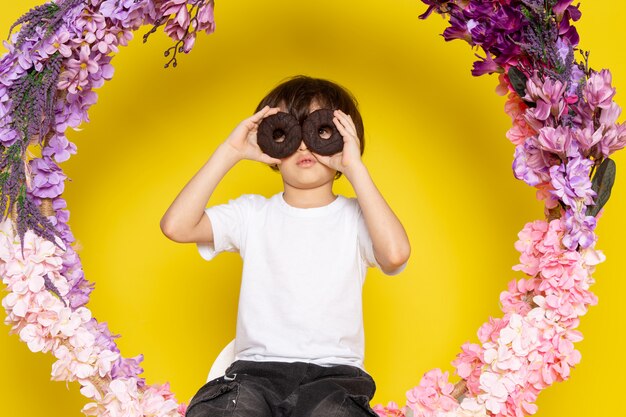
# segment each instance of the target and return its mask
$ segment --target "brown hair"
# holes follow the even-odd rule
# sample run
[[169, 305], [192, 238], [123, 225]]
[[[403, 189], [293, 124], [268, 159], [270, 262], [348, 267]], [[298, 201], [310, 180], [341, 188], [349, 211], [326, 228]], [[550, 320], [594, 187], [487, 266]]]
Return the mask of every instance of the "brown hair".
[[[301, 124], [309, 113], [310, 104], [315, 100], [322, 108], [339, 109], [350, 116], [355, 125], [360, 144], [360, 154], [364, 153], [364, 130], [362, 118], [358, 109], [358, 103], [354, 96], [345, 88], [331, 81], [299, 75], [290, 78], [282, 82], [272, 90], [264, 97], [256, 108], [255, 113], [267, 105], [271, 107], [277, 107], [283, 104], [288, 112], [297, 118]], [[340, 178], [342, 173], [338, 171], [335, 179]], [[278, 171], [278, 167], [271, 165], [272, 170]]]

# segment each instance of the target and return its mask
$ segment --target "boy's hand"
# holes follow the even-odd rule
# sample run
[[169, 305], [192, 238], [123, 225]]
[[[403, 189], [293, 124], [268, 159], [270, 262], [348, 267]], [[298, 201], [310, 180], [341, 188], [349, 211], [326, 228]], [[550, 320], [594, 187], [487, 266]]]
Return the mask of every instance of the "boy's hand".
[[338, 130], [342, 136], [344, 141], [343, 150], [333, 155], [325, 156], [312, 152], [316, 159], [320, 162], [347, 175], [348, 171], [362, 164], [360, 149], [360, 141], [356, 133], [356, 128], [350, 116], [339, 110], [335, 110], [333, 121]]
[[250, 117], [242, 121], [230, 134], [224, 143], [230, 146], [236, 153], [240, 159], [247, 159], [261, 162], [269, 164], [277, 164], [282, 163], [280, 159], [273, 158], [262, 152], [257, 143], [257, 133], [258, 127], [263, 118], [277, 113], [281, 109], [277, 108], [265, 107]]

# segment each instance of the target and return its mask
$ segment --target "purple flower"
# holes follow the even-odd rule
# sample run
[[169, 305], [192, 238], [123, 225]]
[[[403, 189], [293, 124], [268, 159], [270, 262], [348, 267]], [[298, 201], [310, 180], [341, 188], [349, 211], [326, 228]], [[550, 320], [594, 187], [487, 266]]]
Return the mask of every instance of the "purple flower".
[[44, 45], [43, 50], [42, 58], [46, 58], [51, 55], [58, 51], [63, 57], [67, 58], [72, 55], [72, 51], [69, 42], [71, 37], [70, 33], [65, 26], [62, 26], [53, 37], [46, 41]]
[[580, 5], [572, 6], [570, 0], [559, 0], [553, 8], [553, 10], [557, 16], [557, 21], [559, 22], [558, 29], [558, 34], [560, 38], [567, 39], [570, 45], [576, 46], [579, 42], [579, 36], [575, 27], [571, 25], [570, 20], [574, 21], [578, 21], [582, 14], [578, 8]]
[[429, 6], [425, 12], [418, 16], [419, 19], [425, 19], [434, 11], [441, 14], [446, 12], [450, 10], [451, 7], [453, 9], [459, 7], [450, 0], [423, 0], [421, 1]]
[[5, 146], [8, 147], [12, 145], [16, 142], [18, 135], [11, 125], [13, 119], [9, 113], [11, 103], [7, 89], [4, 85], [0, 84], [0, 143]]
[[17, 141], [18, 137], [17, 132], [13, 129], [6, 127], [0, 127], [0, 143], [6, 147], [8, 147], [12, 145]]
[[59, 167], [48, 157], [36, 158], [30, 161], [29, 164], [32, 174], [32, 188], [31, 193], [35, 196], [41, 198], [55, 198], [64, 192], [64, 182], [67, 177]]
[[83, 306], [87, 304], [89, 300], [90, 294], [94, 288], [93, 284], [84, 279], [84, 277], [78, 281], [76, 285], [71, 288], [66, 297], [69, 301], [71, 308], [75, 309]]
[[136, 377], [143, 372], [143, 368], [140, 365], [143, 360], [143, 355], [141, 354], [133, 358], [124, 358], [120, 357], [113, 365], [111, 371], [111, 377], [114, 379], [123, 378], [137, 378], [139, 386], [143, 386], [145, 383], [145, 379]]
[[75, 309], [85, 305], [89, 300], [89, 295], [93, 290], [94, 284], [87, 281], [84, 276], [84, 272], [82, 268], [78, 254], [74, 251], [72, 247], [68, 245], [68, 249], [63, 256], [63, 267], [61, 273], [67, 279], [70, 286], [70, 289], [66, 297], [70, 304], [71, 308]]
[[568, 83], [569, 86], [567, 92], [567, 96], [571, 96], [576, 94], [579, 86], [585, 79], [585, 74], [583, 70], [579, 68], [579, 66], [574, 63], [571, 67], [571, 72], [570, 77]]
[[71, 142], [63, 135], [57, 133], [51, 137], [46, 146], [42, 151], [42, 155], [48, 157], [54, 157], [54, 160], [58, 163], [63, 162], [69, 159], [71, 154], [76, 154], [76, 148], [75, 144]]
[[457, 39], [462, 39], [466, 41], [471, 44], [473, 44], [471, 35], [470, 30], [474, 28], [478, 23], [472, 19], [468, 19], [460, 12], [457, 13], [451, 13], [449, 21], [451, 26], [445, 29], [443, 33], [443, 36], [446, 41]]
[[594, 163], [588, 159], [577, 156], [573, 158], [570, 158], [567, 164], [557, 165], [550, 167], [550, 171], [551, 183], [554, 189], [552, 192], [564, 203], [570, 207], [577, 208], [582, 204], [586, 206], [593, 204], [593, 198], [596, 194], [591, 187], [591, 181], [589, 178], [590, 170]]
[[570, 5], [573, 1], [574, 0], [558, 0], [552, 9], [555, 14], [557, 15], [557, 19], [562, 18], [565, 11]]
[[88, 111], [89, 107], [96, 103], [98, 98], [97, 93], [90, 89], [84, 89], [74, 94], [68, 93], [66, 97], [66, 102], [60, 101], [57, 102], [56, 118], [56, 131], [62, 134], [69, 127], [76, 129], [82, 122], [89, 122]]
[[113, 19], [117, 20], [122, 21], [126, 20], [128, 16], [130, 7], [134, 6], [135, 0], [104, 0], [100, 6], [100, 10], [103, 16]]
[[79, 89], [87, 85], [89, 81], [88, 76], [95, 73], [100, 69], [97, 61], [98, 55], [92, 57], [91, 50], [88, 45], [83, 45], [80, 49], [78, 59], [70, 59], [65, 62], [66, 70], [61, 73], [58, 87], [61, 89], [66, 89], [71, 93], [77, 93]]
[[474, 55], [481, 59], [473, 63], [473, 68], [471, 72], [473, 76], [478, 76], [486, 74], [490, 74], [494, 72], [503, 72], [503, 70], [492, 58], [490, 53], [487, 53], [484, 59], [476, 54]]
[[[104, 13], [91, 13], [80, 15], [76, 20], [74, 25], [81, 35], [75, 39], [76, 44], [79, 45], [84, 41], [91, 43], [96, 39], [96, 32], [102, 31], [107, 28], [107, 24]], [[102, 5], [100, 11], [102, 12]]]
[[563, 237], [562, 242], [564, 246], [571, 250], [575, 250], [579, 244], [583, 248], [587, 248], [593, 245], [596, 240], [596, 235], [593, 233], [596, 226], [596, 218], [592, 216], [586, 216], [574, 210], [568, 209], [565, 213], [565, 222], [566, 232]]
[[[68, 225], [69, 217], [69, 210], [63, 210], [66, 206], [66, 202], [59, 196], [51, 201], [55, 215], [47, 217], [59, 234], [61, 239], [67, 248], [73, 243], [75, 239]], [[32, 197], [38, 201], [41, 200], [37, 197]]]
[[529, 185], [533, 186], [550, 181], [549, 166], [559, 163], [559, 159], [543, 151], [539, 147], [535, 137], [529, 137], [523, 143], [516, 146], [512, 168], [516, 178], [522, 180]]
[[9, 51], [0, 62], [0, 85], [8, 87], [12, 85], [17, 79], [21, 78], [23, 74], [28, 69], [19, 65], [19, 53], [15, 51], [14, 46], [6, 41], [5, 40], [3, 44]]
[[114, 340], [114, 339], [119, 338], [119, 335], [112, 335], [110, 331], [106, 322], [99, 323], [95, 318], [91, 318], [86, 324], [85, 322], [85, 328], [94, 336], [95, 340], [95, 346], [99, 347], [102, 350], [109, 350], [115, 353], [120, 353], [120, 352]]

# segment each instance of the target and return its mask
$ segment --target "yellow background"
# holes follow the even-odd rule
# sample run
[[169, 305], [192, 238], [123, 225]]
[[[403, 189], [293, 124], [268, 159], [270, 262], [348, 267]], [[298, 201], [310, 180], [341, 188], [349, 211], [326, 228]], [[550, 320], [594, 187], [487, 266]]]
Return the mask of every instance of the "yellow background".
[[[511, 122], [503, 110], [504, 98], [495, 94], [496, 76], [473, 78], [470, 73], [474, 53], [464, 41], [446, 43], [440, 35], [446, 25], [440, 15], [418, 20], [426, 6], [418, 0], [376, 1], [217, 1], [217, 33], [200, 36], [192, 53], [181, 57], [178, 68], [165, 70], [162, 51], [172, 43], [160, 32], [142, 46], [140, 29], [131, 45], [112, 60], [117, 74], [99, 92], [99, 103], [90, 110], [91, 122], [70, 135], [80, 151], [61, 167], [70, 176], [64, 195], [71, 211], [70, 225], [77, 238], [86, 276], [97, 284], [89, 306], [98, 320], [108, 322], [112, 331], [124, 335], [118, 342], [124, 356], [145, 355], [145, 376], [150, 384], [169, 381], [179, 400], [187, 402], [204, 382], [212, 361], [234, 335], [241, 263], [238, 254], [223, 254], [210, 263], [201, 259], [193, 245], [171, 243], [160, 233], [159, 220], [176, 195], [239, 121], [251, 114], [261, 97], [283, 78], [300, 73], [335, 80], [352, 90], [360, 101], [366, 132], [365, 161], [375, 182], [405, 226], [412, 245], [412, 256], [405, 272], [393, 278], [371, 269], [365, 286], [366, 366], [379, 385], [373, 404], [394, 400], [404, 405], [406, 390], [417, 384], [424, 372], [437, 367], [453, 372], [451, 363], [464, 341], [477, 341], [476, 330], [491, 315], [499, 316], [498, 296], [512, 278], [522, 276], [511, 270], [519, 255], [512, 246], [525, 223], [543, 217], [532, 188], [513, 178], [511, 165], [514, 147], [504, 136]], [[551, 387], [539, 397], [539, 416], [591, 416], [620, 411], [626, 363], [623, 359], [624, 329], [624, 233], [626, 229], [626, 156], [617, 153], [618, 179], [596, 233], [608, 260], [597, 268], [595, 291], [601, 301], [583, 319], [580, 328], [586, 339], [576, 345], [584, 357], [568, 382]], [[4, 327], [0, 335], [1, 415], [78, 417], [85, 402], [76, 385], [49, 381], [52, 355], [34, 354]], [[626, 3], [582, 1], [581, 47], [591, 50], [591, 67], [611, 69], [619, 103], [626, 106], [626, 54], [622, 46]], [[222, 203], [243, 193], [273, 194], [281, 190], [280, 176], [258, 162], [242, 161], [220, 183], [210, 203]], [[39, 1], [3, 2], [0, 28], [5, 28]], [[335, 192], [354, 195], [349, 182], [344, 177], [336, 183]]]

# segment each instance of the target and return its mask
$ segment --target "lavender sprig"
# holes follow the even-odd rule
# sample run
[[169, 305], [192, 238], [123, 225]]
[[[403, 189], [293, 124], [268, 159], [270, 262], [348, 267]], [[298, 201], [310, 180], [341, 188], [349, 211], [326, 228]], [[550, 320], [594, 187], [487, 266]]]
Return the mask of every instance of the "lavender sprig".
[[63, 23], [63, 18], [69, 10], [81, 3], [86, 3], [86, 0], [60, 0], [57, 2], [52, 2], [37, 6], [33, 8], [19, 18], [9, 29], [9, 37], [14, 28], [21, 24], [22, 26], [15, 44], [17, 48], [21, 47], [25, 40], [34, 36], [37, 32], [37, 28], [45, 28], [45, 38], [56, 32], [56, 31]]
[[543, 0], [522, 0], [521, 11], [530, 24], [524, 27], [521, 45], [523, 51], [527, 54], [531, 61], [531, 67], [539, 70], [542, 75], [547, 74], [554, 78], [566, 81], [566, 79], [561, 79], [565, 69], [559, 58], [556, 46], [556, 42], [558, 38], [558, 29], [554, 14], [552, 12], [552, 5], [546, 5]]
[[54, 121], [54, 101], [57, 91], [57, 84], [62, 64], [62, 57], [57, 51], [49, 59], [44, 67], [39, 72], [32, 68], [9, 88], [9, 93], [12, 103], [9, 113], [13, 119], [12, 124], [15, 130], [23, 134], [22, 139], [29, 142], [37, 135], [40, 142], [53, 129]]

